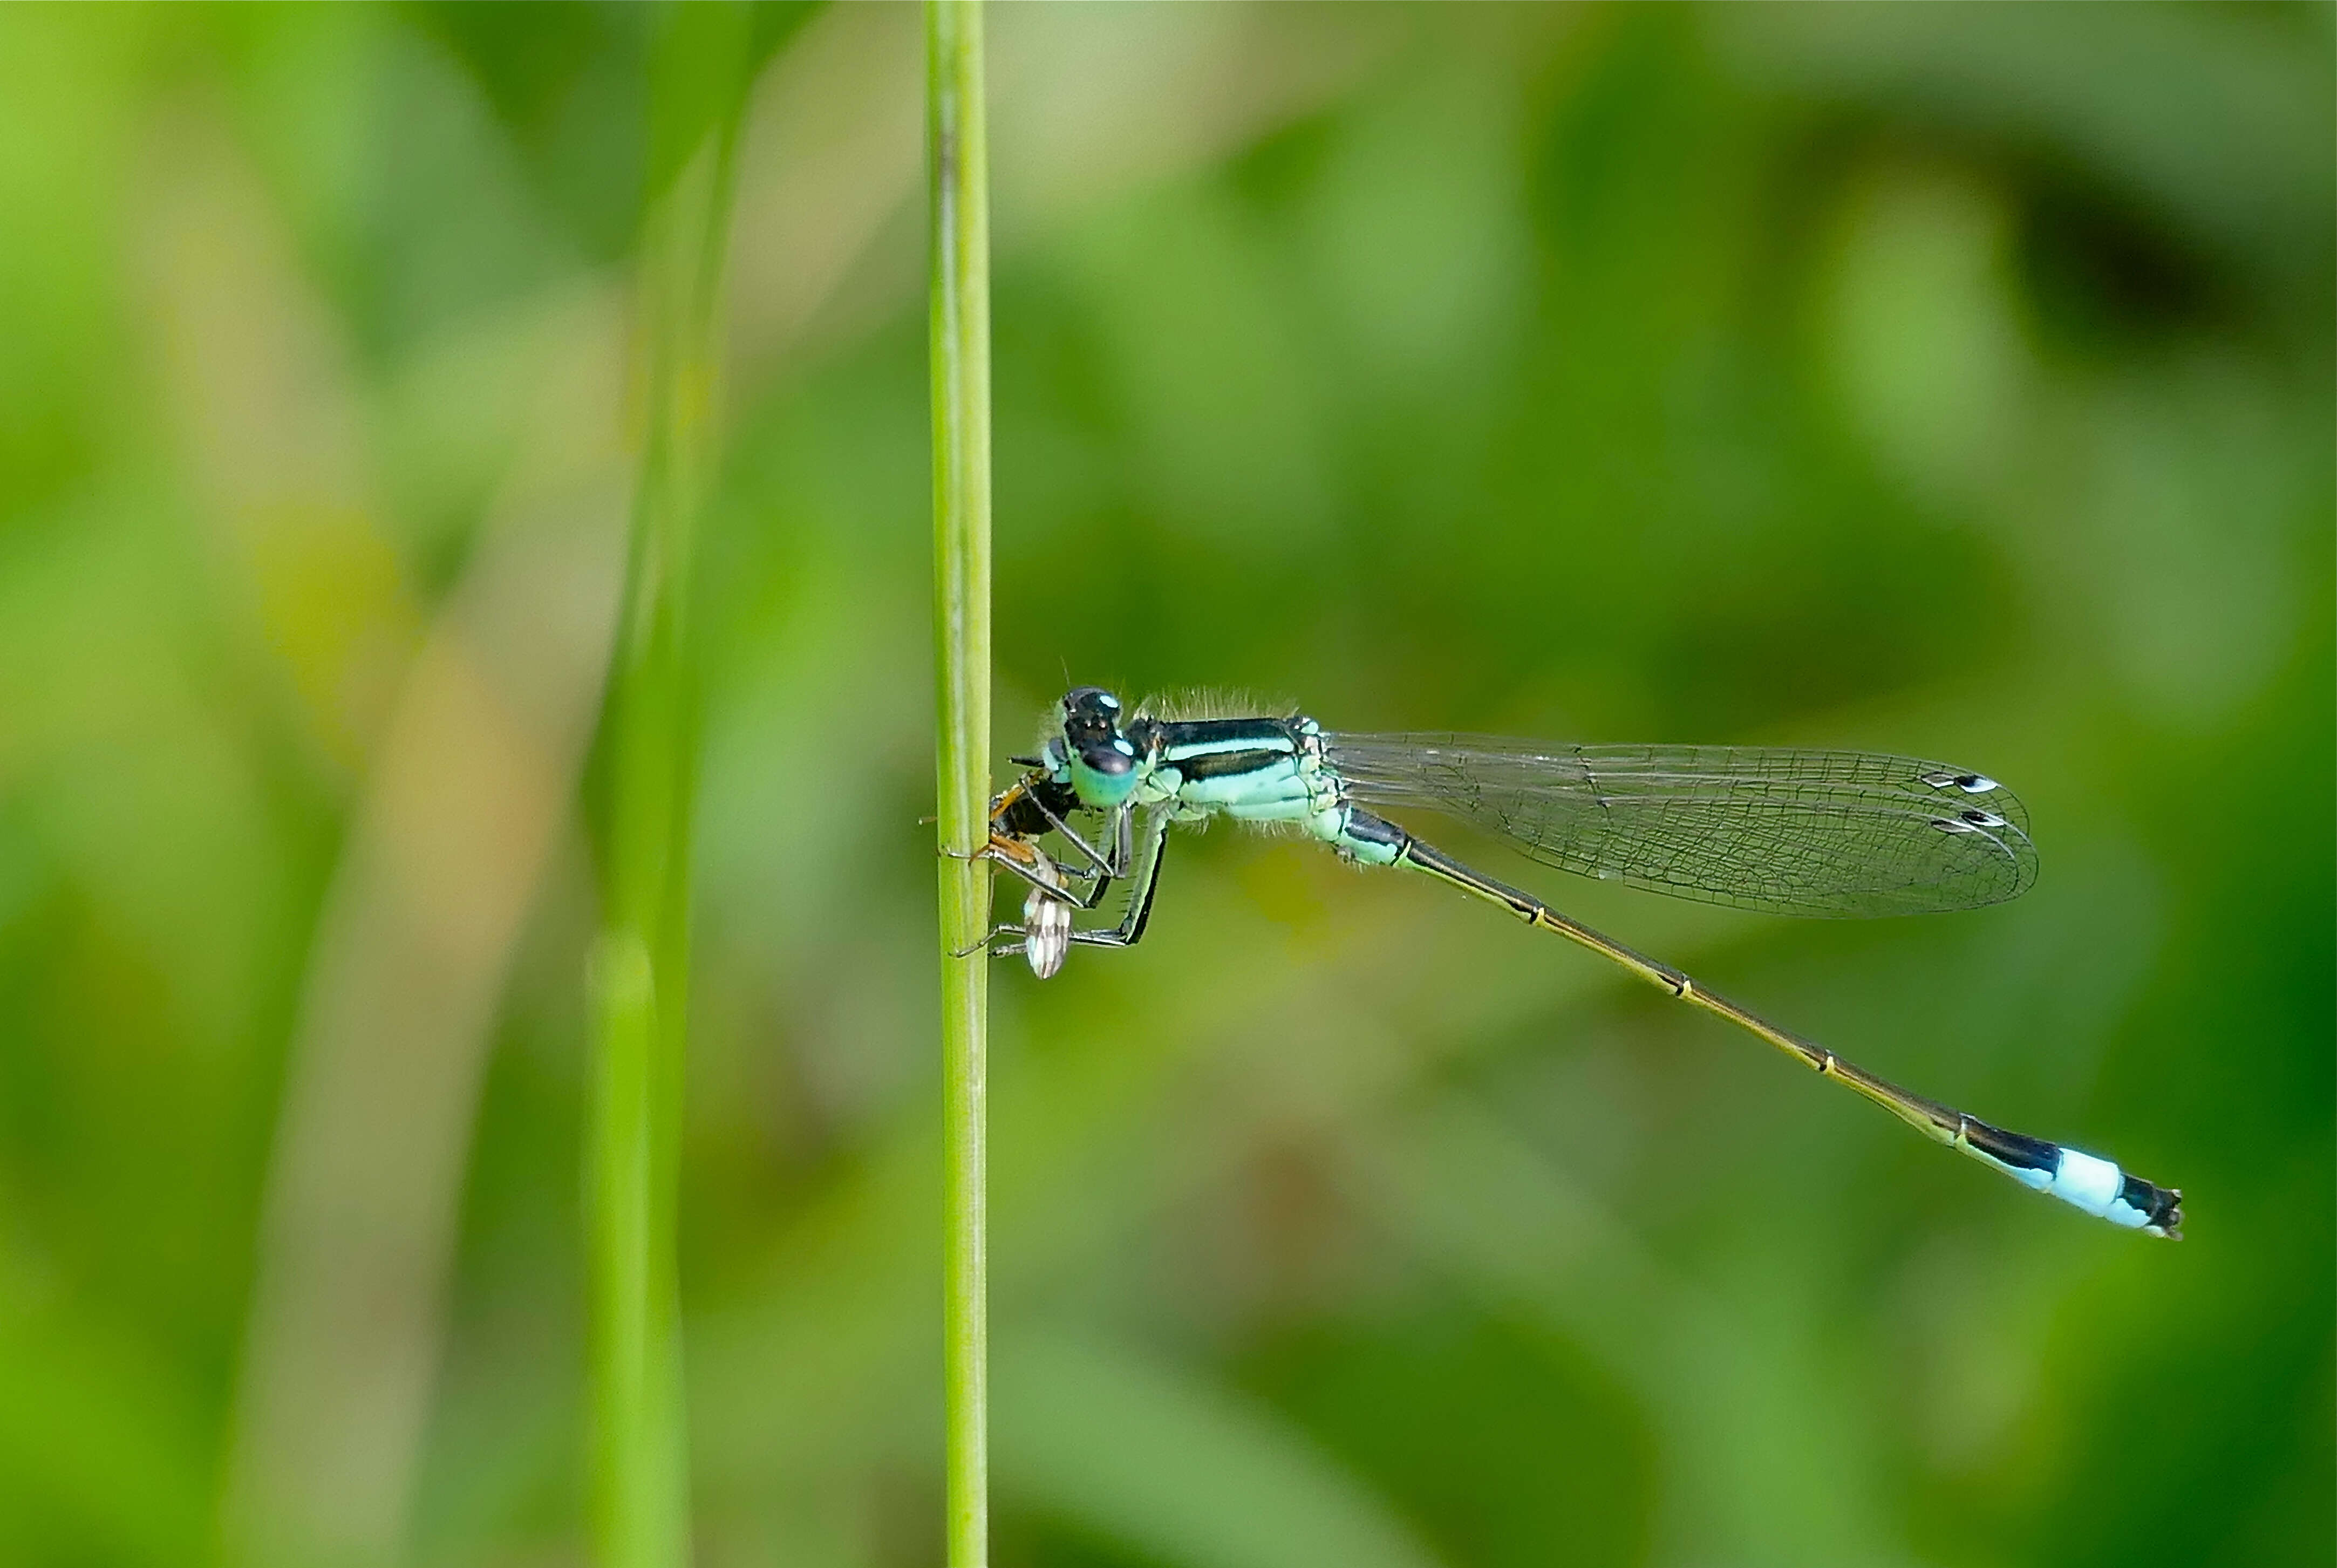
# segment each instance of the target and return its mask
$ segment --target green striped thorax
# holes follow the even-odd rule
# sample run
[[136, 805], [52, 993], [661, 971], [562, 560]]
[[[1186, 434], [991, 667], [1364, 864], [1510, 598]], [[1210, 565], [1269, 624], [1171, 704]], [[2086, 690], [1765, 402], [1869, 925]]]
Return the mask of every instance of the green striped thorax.
[[1392, 843], [1355, 838], [1349, 831], [1356, 815], [1347, 807], [1340, 777], [1325, 758], [1322, 731], [1305, 716], [1168, 720], [1140, 713], [1124, 720], [1120, 700], [1099, 687], [1079, 687], [1067, 693], [1059, 705], [1059, 731], [1048, 740], [1043, 761], [1048, 779], [1059, 789], [1067, 788], [1082, 808], [1105, 813], [1128, 806], [1168, 808], [1178, 820], [1198, 820], [1217, 815], [1257, 823], [1288, 822], [1354, 857], [1376, 864], [1393, 863]]

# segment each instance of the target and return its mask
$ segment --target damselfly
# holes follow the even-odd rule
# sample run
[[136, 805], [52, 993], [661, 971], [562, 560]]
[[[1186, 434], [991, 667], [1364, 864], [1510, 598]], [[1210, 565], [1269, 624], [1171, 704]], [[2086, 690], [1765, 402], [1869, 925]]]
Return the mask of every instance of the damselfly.
[[[1943, 764], [1867, 752], [1739, 747], [1584, 747], [1443, 734], [1352, 734], [1325, 730], [1306, 716], [1179, 720], [1124, 711], [1111, 692], [1082, 686], [1065, 695], [1039, 756], [1014, 760], [1029, 769], [993, 800], [986, 857], [1029, 883], [1022, 923], [997, 926], [987, 945], [995, 956], [1022, 953], [1042, 979], [1054, 975], [1073, 946], [1129, 947], [1142, 938], [1154, 903], [1169, 824], [1214, 818], [1296, 824], [1354, 863], [1420, 870], [1586, 947], [1674, 995], [1744, 1028], [1822, 1075], [1845, 1084], [1926, 1133], [2038, 1190], [2127, 1229], [2177, 1236], [2181, 1197], [2094, 1155], [1992, 1125], [1896, 1086], [1438, 849], [1365, 807], [1423, 808], [1455, 816], [1505, 838], [1529, 858], [1565, 870], [1740, 908], [1809, 916], [1862, 916], [1962, 909], [2010, 899], [2031, 885], [2037, 864], [2021, 802], [1990, 776]], [[1124, 916], [1109, 928], [1080, 928], [1073, 914], [1099, 907], [1115, 883], [1135, 878]], [[1040, 844], [1051, 832], [1068, 848], [1055, 855]]]

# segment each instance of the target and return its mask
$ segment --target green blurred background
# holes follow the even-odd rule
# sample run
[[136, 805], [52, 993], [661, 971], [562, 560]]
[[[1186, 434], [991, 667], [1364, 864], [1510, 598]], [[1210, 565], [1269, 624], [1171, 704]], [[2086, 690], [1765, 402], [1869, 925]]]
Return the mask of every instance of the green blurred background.
[[[1453, 847], [1903, 1083], [2185, 1188], [2189, 1239], [2151, 1243], [2039, 1200], [1579, 955], [1421, 883], [1347, 871], [1315, 847], [1227, 832], [1177, 843], [1149, 941], [1044, 985], [999, 967], [992, 1070], [996, 1561], [1004, 1568], [1509, 1568], [1518, 1564], [2324, 1564], [2332, 1559], [2332, 41], [2328, 6], [1005, 8], [992, 11], [999, 766], [1066, 682], [1243, 689], [1344, 727], [1887, 747], [1984, 766], [2025, 795], [2045, 869], [2015, 906], [1904, 923], [1797, 924], [1577, 884], [1454, 834]], [[579, 814], [633, 473], [624, 368], [635, 241], [675, 132], [743, 105], [728, 265], [726, 445], [697, 598], [704, 721], [681, 1259], [699, 1561], [907, 1568], [939, 1557], [939, 1222], [920, 65], [916, 13], [865, 5], [755, 15], [731, 74], [692, 67], [667, 10], [540, 7], [0, 9], [0, 1562], [568, 1564], [584, 1560], [581, 1169], [592, 866]]]

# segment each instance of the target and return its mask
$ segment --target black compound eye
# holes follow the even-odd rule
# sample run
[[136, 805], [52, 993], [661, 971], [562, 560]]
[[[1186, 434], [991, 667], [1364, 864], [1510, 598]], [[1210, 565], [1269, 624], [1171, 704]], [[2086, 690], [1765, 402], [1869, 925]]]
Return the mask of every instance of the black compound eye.
[[1132, 769], [1135, 760], [1133, 749], [1125, 740], [1109, 739], [1080, 747], [1080, 758], [1085, 766], [1096, 773], [1108, 776], [1117, 776]]
[[1118, 737], [1121, 704], [1112, 693], [1097, 687], [1080, 687], [1067, 693], [1062, 701], [1062, 730], [1067, 740], [1083, 754], [1095, 748], [1109, 748]]
[[1100, 687], [1078, 687], [1069, 691], [1062, 700], [1062, 707], [1067, 720], [1084, 719], [1113, 724], [1118, 721], [1121, 705], [1116, 696]]

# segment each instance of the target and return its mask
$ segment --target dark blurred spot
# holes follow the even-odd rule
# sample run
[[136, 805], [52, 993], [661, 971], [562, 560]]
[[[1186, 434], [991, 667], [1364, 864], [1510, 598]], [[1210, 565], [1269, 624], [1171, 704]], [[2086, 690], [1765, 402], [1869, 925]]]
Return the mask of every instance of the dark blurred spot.
[[2014, 253], [2040, 337], [2073, 347], [2105, 349], [2125, 343], [2173, 337], [2215, 324], [2233, 314], [2232, 294], [2208, 261], [2142, 211], [2094, 187], [2048, 178], [2027, 180]]

